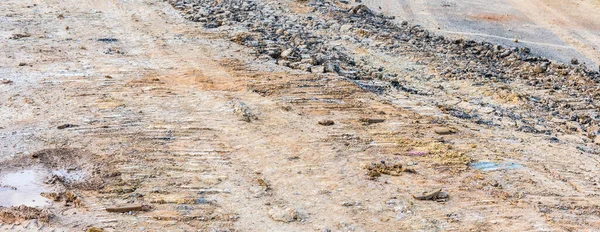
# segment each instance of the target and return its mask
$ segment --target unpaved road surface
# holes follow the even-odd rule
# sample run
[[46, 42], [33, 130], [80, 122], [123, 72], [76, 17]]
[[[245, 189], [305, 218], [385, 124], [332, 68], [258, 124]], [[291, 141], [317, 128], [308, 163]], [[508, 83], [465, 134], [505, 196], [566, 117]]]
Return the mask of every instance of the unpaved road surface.
[[[597, 97], [598, 74], [576, 65], [565, 65], [528, 55], [528, 51], [431, 36], [417, 27], [392, 24], [361, 6], [323, 1], [199, 1], [186, 5], [179, 1], [136, 0], [130, 1], [29, 1], [7, 0], [0, 9], [0, 178], [36, 172], [36, 181], [51, 202], [40, 208], [17, 207], [30, 201], [0, 207], [0, 229], [18, 231], [224, 231], [504, 231], [593, 230], [600, 227]], [[2, 183], [0, 193], [28, 190]], [[442, 188], [436, 197], [420, 200], [414, 197]], [[381, 23], [384, 34], [368, 29], [373, 23]], [[125, 205], [132, 207], [122, 212], [107, 212]], [[269, 25], [286, 24], [285, 31]]]
[[490, 41], [508, 46], [524, 46], [532, 48], [536, 54], [564, 62], [569, 62], [572, 58], [576, 58], [587, 64], [590, 68], [598, 69], [600, 62], [600, 13], [600, 2], [595, 0], [563, 0], [559, 1], [551, 0], [538, 0], [530, 1], [508, 0], [493, 1], [489, 0], [463, 1], [452, 0], [438, 1], [414, 0], [364, 0], [365, 4], [373, 8], [378, 8], [390, 15], [396, 16], [398, 20], [407, 20], [416, 24], [420, 24], [437, 33], [455, 37], [462, 37]]

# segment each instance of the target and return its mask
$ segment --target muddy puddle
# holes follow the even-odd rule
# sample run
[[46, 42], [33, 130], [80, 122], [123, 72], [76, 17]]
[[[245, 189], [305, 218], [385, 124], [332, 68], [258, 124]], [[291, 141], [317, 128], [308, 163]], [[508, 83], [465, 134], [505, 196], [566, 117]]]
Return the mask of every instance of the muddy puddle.
[[49, 205], [52, 202], [39, 194], [45, 191], [44, 184], [39, 174], [34, 170], [24, 170], [17, 172], [6, 174], [0, 178], [0, 207], [10, 207], [23, 205], [33, 207], [41, 207]]

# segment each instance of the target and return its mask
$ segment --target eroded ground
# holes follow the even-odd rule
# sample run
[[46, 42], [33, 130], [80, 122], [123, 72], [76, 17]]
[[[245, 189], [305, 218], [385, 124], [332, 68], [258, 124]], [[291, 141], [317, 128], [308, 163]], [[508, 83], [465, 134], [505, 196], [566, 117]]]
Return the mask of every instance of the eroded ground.
[[[529, 58], [525, 51], [480, 46], [491, 54], [475, 59], [468, 41], [430, 40], [422, 31], [407, 25], [397, 30], [410, 30], [396, 42], [358, 25], [372, 14], [345, 15], [334, 10], [351, 8], [356, 5], [287, 1], [257, 1], [257, 7], [266, 4], [277, 22], [287, 14], [291, 32], [281, 32], [282, 39], [272, 43], [261, 37], [281, 33], [265, 31], [259, 23], [249, 26], [229, 16], [190, 21], [188, 12], [210, 8], [177, 5], [182, 1], [163, 2], [154, 0], [112, 1], [87, 1], [4, 1], [1, 10], [0, 98], [0, 177], [23, 175], [43, 189], [41, 195], [53, 202], [42, 208], [0, 207], [0, 228], [9, 230], [80, 231], [93, 227], [109, 231], [143, 230], [178, 231], [371, 231], [502, 230], [506, 231], [591, 230], [599, 227], [597, 131], [596, 74], [582, 67]], [[271, 46], [290, 38], [295, 44], [294, 32], [315, 40], [318, 51], [338, 61], [333, 67], [326, 62], [311, 61], [311, 67], [296, 59], [269, 53]], [[298, 32], [293, 23], [301, 24], [309, 17], [335, 21], [326, 29]], [[441, 188], [447, 198], [419, 200], [413, 197]], [[106, 212], [124, 205], [144, 206], [123, 212]], [[311, 52], [296, 44], [289, 57]], [[4, 184], [2, 191], [34, 191]], [[336, 39], [335, 23], [344, 34]], [[230, 1], [218, 1], [212, 7], [222, 7]], [[561, 86], [546, 85], [560, 79]], [[225, 13], [216, 11], [203, 13], [210, 15]], [[374, 46], [383, 39], [387, 44]]]

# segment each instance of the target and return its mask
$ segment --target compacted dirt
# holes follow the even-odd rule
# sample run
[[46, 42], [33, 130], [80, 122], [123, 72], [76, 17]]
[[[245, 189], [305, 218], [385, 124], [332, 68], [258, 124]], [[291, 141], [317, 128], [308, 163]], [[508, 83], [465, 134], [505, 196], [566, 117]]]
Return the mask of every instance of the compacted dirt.
[[[575, 61], [565, 64], [535, 56], [536, 51], [504, 47], [481, 41], [448, 39], [356, 3], [324, 1], [182, 1], [135, 0], [131, 1], [7, 1], [0, 8], [0, 195], [11, 198], [0, 202], [0, 229], [19, 231], [434, 231], [574, 231], [600, 228], [598, 106], [600, 74]], [[48, 202], [11, 196], [42, 195]], [[24, 188], [19, 182], [26, 181], [37, 188]]]
[[508, 0], [476, 0], [470, 1], [450, 0], [438, 1], [416, 0], [363, 0], [365, 4], [373, 8], [380, 9], [387, 14], [422, 25], [437, 33], [455, 37], [475, 38], [510, 46], [526, 46], [532, 48], [537, 54], [565, 62], [575, 57], [586, 63], [590, 68], [597, 69], [600, 64], [600, 14], [596, 14], [600, 9], [600, 2], [596, 0], [534, 0], [530, 1]]

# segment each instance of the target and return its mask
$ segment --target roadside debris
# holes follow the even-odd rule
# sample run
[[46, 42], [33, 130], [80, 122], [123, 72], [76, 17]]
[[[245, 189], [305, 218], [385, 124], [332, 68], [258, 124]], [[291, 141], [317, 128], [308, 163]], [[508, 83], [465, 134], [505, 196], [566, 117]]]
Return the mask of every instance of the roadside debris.
[[574, 58], [571, 59], [571, 64], [576, 65], [580, 64], [579, 63], [578, 59]]
[[116, 212], [120, 213], [134, 211], [146, 211], [150, 209], [150, 206], [146, 205], [138, 204], [133, 204], [131, 205], [116, 206], [108, 207], [105, 210], [108, 212]]
[[102, 42], [109, 43], [113, 43], [118, 41], [118, 39], [114, 38], [100, 38], [98, 39], [97, 40], [97, 41]]
[[65, 192], [42, 192], [40, 195], [55, 202], [59, 202], [63, 200], [64, 199], [65, 206], [71, 206], [72, 203], [75, 208], [78, 208], [82, 206], [82, 202], [80, 198], [75, 194], [71, 191], [67, 191]]
[[250, 122], [253, 121], [258, 120], [258, 118], [247, 105], [243, 102], [239, 101], [236, 101], [233, 103], [234, 113], [240, 116], [242, 121]]
[[198, 192], [198, 194], [218, 194], [220, 193], [229, 194], [232, 192], [228, 189], [200, 189]]
[[331, 120], [321, 120], [323, 121], [319, 121], [318, 124], [324, 126], [330, 126], [335, 124], [335, 122]]
[[62, 195], [61, 193], [51, 192], [44, 192], [40, 193], [41, 196], [49, 199], [56, 202], [60, 201], [62, 197]]
[[381, 123], [385, 121], [385, 119], [380, 119], [366, 118], [362, 118], [358, 120], [364, 125], [368, 125], [377, 123]]
[[343, 202], [341, 205], [345, 207], [358, 206], [362, 205], [361, 204], [361, 202], [360, 201], [356, 201], [352, 202], [350, 201], [348, 202]]
[[297, 160], [301, 158], [300, 157], [296, 155], [297, 156], [291, 156], [286, 159], [291, 161], [293, 160]]
[[27, 33], [18, 33], [14, 34], [10, 37], [8, 38], [11, 39], [16, 40], [18, 39], [30, 37], [31, 35]]
[[78, 125], [72, 124], [64, 124], [56, 127], [58, 128], [56, 129], [60, 129], [63, 130], [61, 129], [71, 128], [78, 127]]
[[103, 232], [103, 229], [96, 227], [89, 227], [86, 232]]
[[453, 128], [441, 127], [437, 127], [433, 129], [436, 134], [443, 135], [448, 135], [453, 134], [457, 132], [457, 130]]
[[416, 150], [412, 150], [407, 153], [408, 156], [424, 156], [429, 154], [429, 151], [422, 151]]
[[371, 15], [372, 13], [372, 11], [366, 6], [362, 4], [360, 4], [356, 6], [351, 8], [349, 11], [349, 13], [353, 14], [364, 15]]
[[286, 208], [274, 207], [270, 209], [267, 212], [269, 216], [273, 220], [287, 223], [295, 221], [299, 221], [303, 220], [303, 216], [296, 209], [292, 208]]
[[[45, 184], [49, 184], [64, 183], [65, 181], [63, 177], [56, 175], [52, 175], [48, 180], [44, 181]], [[34, 154], [30, 155], [32, 156], [30, 157], [34, 159], [39, 158], [39, 154], [34, 153]]]
[[0, 79], [0, 84], [11, 84], [14, 82], [12, 80], [4, 79]]
[[449, 197], [448, 193], [444, 192], [443, 193], [441, 188], [439, 189], [428, 193], [426, 192], [422, 193], [422, 195], [417, 196], [413, 195], [413, 198], [419, 200], [430, 200], [439, 202], [443, 202], [447, 201]]
[[106, 54], [111, 54], [109, 55], [116, 54], [123, 55], [126, 53], [118, 47], [111, 47], [113, 48], [109, 48], [105, 51], [103, 52]]
[[442, 152], [437, 155], [437, 156], [433, 158], [438, 162], [443, 165], [450, 166], [463, 170], [465, 170], [466, 169], [468, 164], [473, 160], [463, 152], [451, 150], [448, 151]]
[[271, 189], [270, 185], [267, 183], [266, 182], [266, 181], [261, 178], [258, 178], [257, 181], [260, 186], [264, 187], [264, 191], [267, 191]]
[[368, 170], [367, 174], [369, 177], [369, 179], [373, 180], [379, 177], [383, 174], [385, 175], [398, 176], [402, 173], [416, 173], [415, 169], [405, 168], [400, 164], [388, 164], [384, 161], [379, 161], [381, 162], [374, 162], [369, 165], [368, 164], [365, 168]]

